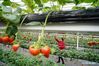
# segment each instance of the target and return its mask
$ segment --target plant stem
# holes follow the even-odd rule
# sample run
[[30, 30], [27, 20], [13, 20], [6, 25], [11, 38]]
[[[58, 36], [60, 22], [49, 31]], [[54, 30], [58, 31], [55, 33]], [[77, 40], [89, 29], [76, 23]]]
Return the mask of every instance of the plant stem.
[[[28, 15], [26, 15], [21, 22], [19, 27], [20, 29], [24, 21]], [[19, 29], [18, 32], [16, 34], [16, 41], [17, 39], [17, 35], [18, 37]]]
[[48, 18], [52, 12], [52, 11], [48, 13], [46, 17], [45, 22], [44, 22], [42, 30], [37, 42], [39, 45], [39, 41], [41, 44], [43, 37], [44, 39], [44, 33], [47, 22]]
[[40, 34], [44, 35], [45, 28], [47, 23], [48, 18], [52, 12], [49, 12], [46, 17], [45, 22], [42, 29], [42, 33]]
[[28, 15], [26, 15], [21, 22], [19, 27], [21, 28], [22, 25], [24, 21]]
[[10, 23], [8, 22], [6, 26], [5, 33]]

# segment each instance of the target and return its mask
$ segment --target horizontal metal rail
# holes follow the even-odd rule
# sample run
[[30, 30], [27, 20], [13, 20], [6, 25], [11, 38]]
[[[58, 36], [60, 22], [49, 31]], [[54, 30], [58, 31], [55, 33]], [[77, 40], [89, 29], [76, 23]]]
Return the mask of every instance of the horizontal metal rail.
[[[99, 25], [95, 25], [81, 24], [65, 24], [61, 25], [50, 25], [46, 26], [45, 31], [48, 32], [61, 32], [59, 31], [66, 32], [99, 32]], [[21, 28], [17, 28], [21, 31], [32, 31], [33, 32], [34, 31], [38, 31], [39, 33], [42, 29], [42, 26], [22, 26]], [[7, 27], [0, 27], [0, 30], [3, 30]]]

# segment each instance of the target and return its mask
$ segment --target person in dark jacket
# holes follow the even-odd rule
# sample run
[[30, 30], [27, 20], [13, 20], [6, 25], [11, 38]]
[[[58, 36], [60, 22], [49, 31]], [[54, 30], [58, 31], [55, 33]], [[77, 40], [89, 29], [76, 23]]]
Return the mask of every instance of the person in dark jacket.
[[[63, 39], [62, 37], [60, 41], [55, 35], [55, 40], [56, 40], [58, 44], [58, 47], [60, 50], [61, 53], [63, 49], [65, 49], [64, 37]], [[60, 56], [59, 55], [57, 63], [60, 63], [61, 60], [63, 65], [64, 63], [64, 61], [62, 57]]]

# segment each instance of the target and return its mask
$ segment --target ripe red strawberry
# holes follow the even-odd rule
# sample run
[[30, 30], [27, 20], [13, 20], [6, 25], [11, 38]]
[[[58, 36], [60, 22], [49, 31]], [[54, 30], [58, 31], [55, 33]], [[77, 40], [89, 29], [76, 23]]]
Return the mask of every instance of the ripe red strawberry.
[[2, 41], [5, 43], [9, 42], [9, 37], [7, 36], [3, 37], [2, 36]]
[[20, 45], [18, 44], [16, 44], [12, 46], [12, 49], [15, 53], [17, 51]]
[[41, 48], [41, 52], [47, 59], [49, 57], [51, 49], [50, 51], [50, 47], [46, 46]]

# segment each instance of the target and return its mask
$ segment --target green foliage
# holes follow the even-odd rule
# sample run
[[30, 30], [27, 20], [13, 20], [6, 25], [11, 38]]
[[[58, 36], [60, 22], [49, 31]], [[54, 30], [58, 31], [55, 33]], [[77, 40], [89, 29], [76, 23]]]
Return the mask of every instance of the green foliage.
[[[18, 8], [15, 12], [12, 12], [12, 8], [11, 7], [2, 6], [2, 11], [3, 11], [2, 16], [3, 18], [7, 19], [10, 23], [17, 24], [20, 22], [20, 18], [22, 16], [18, 15], [19, 12], [20, 12]], [[16, 13], [15, 13], [16, 12]]]
[[58, 4], [57, 6], [55, 5], [51, 7], [46, 7], [42, 9], [42, 12], [47, 12], [51, 10], [52, 9], [54, 11], [59, 11], [60, 7]]
[[17, 4], [19, 3], [12, 2], [9, 0], [5, 0], [1, 3], [5, 6], [12, 6], [10, 7], [16, 8], [21, 5]]
[[88, 3], [92, 3], [93, 1], [97, 1], [95, 0], [83, 0], [82, 2]]
[[12, 8], [16, 8], [20, 6], [21, 5], [15, 2], [11, 2], [11, 6]]
[[11, 5], [11, 1], [9, 0], [3, 0], [2, 4], [6, 6], [10, 6]]
[[13, 64], [15, 64], [15, 66], [26, 66], [24, 65], [28, 66], [32, 66], [34, 64], [31, 62], [34, 62], [34, 60], [32, 60], [33, 58], [32, 59], [28, 57], [24, 57], [23, 55], [14, 53], [15, 52], [9, 51], [2, 51], [2, 49], [0, 49], [1, 54], [2, 53], [0, 57], [1, 58], [3, 59], [0, 59], [2, 61], [6, 63], [10, 63], [9, 62]]
[[[57, 54], [62, 56], [66, 58], [71, 58], [72, 61], [72, 58], [77, 59], [81, 59], [95, 62], [99, 62], [99, 54], [96, 53], [91, 50], [87, 51], [87, 49], [84, 50], [86, 51], [81, 50], [71, 49], [67, 50], [64, 50], [61, 54], [58, 50], [55, 54], [56, 56]], [[98, 58], [98, 59], [97, 60], [97, 58]]]
[[[3, 63], [8, 63], [15, 64], [12, 66], [34, 66], [32, 65], [39, 66], [58, 66], [58, 65], [55, 61], [51, 59], [47, 59], [44, 57], [43, 56], [35, 57], [23, 56], [25, 55], [20, 54], [10, 51], [5, 50], [5, 51], [2, 49], [0, 49], [0, 61], [5, 62]], [[61, 64], [59, 64], [62, 66], [65, 66]], [[46, 62], [46, 63], [45, 64], [45, 62]]]
[[0, 18], [2, 14], [2, 9], [0, 5]]
[[94, 0], [92, 4], [92, 5], [96, 7], [99, 6], [99, 0]]
[[63, 6], [67, 3], [74, 3], [74, 1], [72, 0], [56, 0], [59, 4]]
[[78, 0], [74, 0], [74, 2], [76, 5], [79, 4], [80, 1]]
[[42, 9], [42, 12], [46, 12], [51, 10], [49, 8], [51, 7], [46, 7]]
[[42, 4], [41, 0], [34, 0], [36, 4], [40, 7], [42, 6]]
[[34, 1], [32, 0], [22, 0], [22, 2], [24, 2], [27, 7], [28, 13], [34, 13], [33, 9], [36, 7]]
[[16, 25], [12, 25], [8, 26], [6, 30], [6, 34], [8, 34], [10, 36], [15, 35], [17, 33], [18, 29]]
[[8, 24], [7, 27], [6, 32], [5, 33], [10, 36], [15, 35], [17, 32], [18, 31], [17, 26], [19, 24], [21, 16], [18, 14], [21, 13], [21, 9], [19, 8], [17, 8], [14, 12], [11, 7], [3, 6], [1, 6], [1, 11], [2, 9], [1, 13], [2, 11], [1, 16], [1, 21], [7, 24]]
[[92, 3], [93, 6], [99, 6], [99, 0], [74, 0], [74, 3], [77, 5], [83, 3]]
[[42, 0], [43, 3], [46, 3], [50, 0]]
[[87, 8], [83, 7], [79, 7], [75, 6], [71, 9], [76, 10], [83, 10], [81, 9], [85, 10]]
[[64, 0], [58, 0], [59, 4], [64, 5], [65, 5], [66, 1]]
[[[20, 22], [20, 16], [12, 14], [3, 14], [3, 17], [7, 19], [12, 23], [17, 24]], [[8, 16], [9, 16], [9, 17], [8, 18]]]
[[[44, 5], [44, 3], [47, 3], [47, 2], [52, 1], [52, 2], [58, 2], [59, 5], [57, 8], [54, 5], [52, 7], [54, 10], [60, 7], [60, 6], [64, 6], [66, 3], [75, 3], [77, 5], [82, 3], [92, 3], [93, 6], [99, 6], [99, 0], [22, 0], [22, 2], [24, 2], [24, 3], [27, 6], [25, 10], [23, 9], [23, 11], [27, 12], [27, 13], [34, 13], [34, 11], [33, 11], [34, 9], [39, 9], [40, 7], [43, 8]], [[10, 0], [3, 0], [2, 4], [6, 6], [10, 6], [14, 8], [17, 8], [18, 6], [21, 6], [18, 3], [12, 2]], [[49, 9], [46, 9], [46, 8], [42, 9], [44, 13], [45, 12], [45, 10], [47, 11], [48, 10], [49, 12], [50, 8]], [[78, 8], [78, 9], [80, 9]], [[38, 5], [38, 6], [37, 6]], [[53, 8], [54, 7], [54, 8]], [[55, 8], [55, 9], [54, 8]]]
[[11, 7], [1, 6], [3, 13], [12, 13], [12, 8]]

